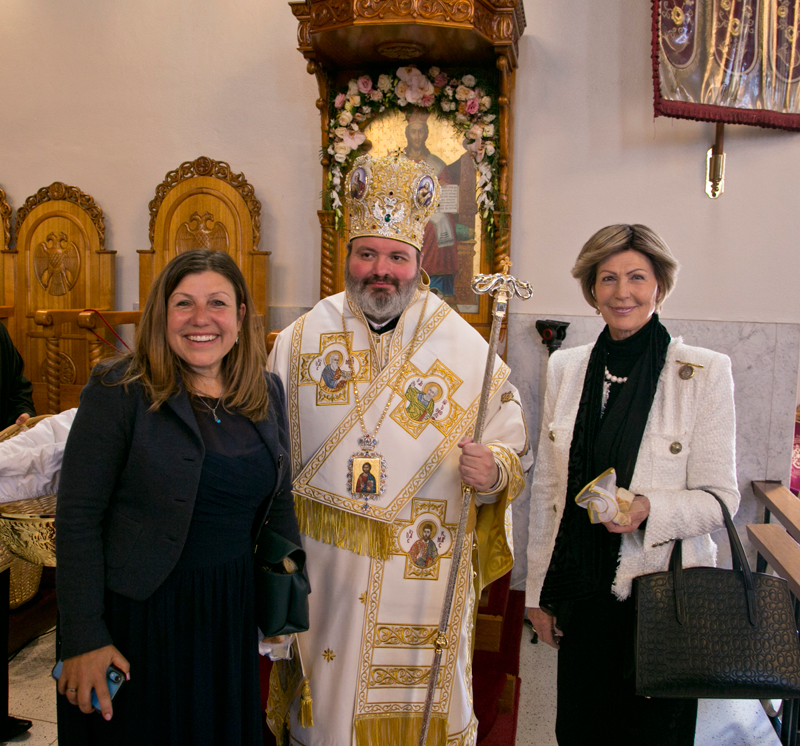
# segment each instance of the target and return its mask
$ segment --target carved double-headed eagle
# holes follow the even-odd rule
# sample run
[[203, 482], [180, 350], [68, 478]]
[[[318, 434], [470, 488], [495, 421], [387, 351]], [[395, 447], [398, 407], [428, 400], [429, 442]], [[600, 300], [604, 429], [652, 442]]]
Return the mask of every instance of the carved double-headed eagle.
[[229, 238], [225, 226], [219, 222], [214, 222], [214, 216], [209, 212], [205, 212], [202, 216], [196, 212], [191, 215], [189, 221], [182, 224], [177, 231], [176, 240], [176, 249], [178, 254], [195, 249], [209, 249], [215, 251], [227, 251], [229, 247]]
[[33, 261], [35, 274], [41, 285], [50, 294], [54, 296], [64, 295], [73, 288], [79, 276], [81, 259], [77, 245], [63, 231], [57, 235], [52, 231], [34, 250]]

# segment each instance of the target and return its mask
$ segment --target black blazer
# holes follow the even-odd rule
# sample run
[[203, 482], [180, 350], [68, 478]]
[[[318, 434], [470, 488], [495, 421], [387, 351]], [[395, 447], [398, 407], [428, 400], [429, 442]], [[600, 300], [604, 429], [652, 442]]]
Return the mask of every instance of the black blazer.
[[[105, 384], [95, 373], [81, 393], [80, 404], [66, 444], [58, 493], [56, 520], [57, 593], [63, 659], [113, 643], [103, 618], [105, 588], [136, 600], [145, 600], [165, 581], [180, 557], [191, 522], [205, 451], [190, 399], [183, 389], [153, 413], [140, 384], [109, 385], [122, 371], [106, 372]], [[288, 435], [283, 387], [277, 376], [266, 374], [271, 396], [268, 420], [254, 423], [277, 467], [276, 489], [271, 493], [270, 527], [292, 541], [301, 544], [293, 505]]]

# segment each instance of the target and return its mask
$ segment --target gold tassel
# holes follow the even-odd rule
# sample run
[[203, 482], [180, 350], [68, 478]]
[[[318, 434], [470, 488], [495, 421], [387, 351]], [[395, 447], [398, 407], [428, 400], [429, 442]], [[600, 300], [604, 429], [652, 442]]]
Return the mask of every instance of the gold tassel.
[[299, 718], [299, 723], [302, 728], [309, 728], [314, 726], [312, 707], [313, 703], [310, 690], [309, 680], [306, 676], [303, 680], [301, 688], [301, 700]]
[[338, 509], [301, 496], [295, 496], [295, 509], [301, 532], [319, 541], [363, 555], [382, 560], [389, 559], [394, 543], [395, 535], [394, 525]]

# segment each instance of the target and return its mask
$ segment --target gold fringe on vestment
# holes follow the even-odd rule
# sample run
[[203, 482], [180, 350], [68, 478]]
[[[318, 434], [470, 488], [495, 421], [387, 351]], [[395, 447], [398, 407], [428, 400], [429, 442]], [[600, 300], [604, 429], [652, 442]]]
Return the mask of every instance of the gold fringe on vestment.
[[[374, 746], [378, 744], [417, 744], [419, 740], [422, 722], [422, 714], [392, 714], [364, 715], [357, 715], [354, 722], [354, 731], [356, 738], [356, 746]], [[446, 746], [447, 738], [447, 720], [445, 716], [438, 714], [432, 714], [427, 738], [425, 746]]]
[[301, 700], [299, 716], [299, 723], [302, 728], [309, 728], [314, 726], [312, 707], [313, 701], [311, 695], [310, 687], [308, 678], [304, 677], [301, 688]]
[[393, 524], [358, 515], [296, 495], [295, 500], [295, 510], [301, 532], [314, 539], [359, 554], [382, 560], [388, 560], [394, 544], [396, 530]]

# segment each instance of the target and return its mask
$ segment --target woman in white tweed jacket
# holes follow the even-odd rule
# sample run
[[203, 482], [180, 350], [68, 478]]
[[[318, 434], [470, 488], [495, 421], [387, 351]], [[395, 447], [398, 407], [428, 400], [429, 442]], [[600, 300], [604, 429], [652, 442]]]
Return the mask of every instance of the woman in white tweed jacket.
[[[542, 427], [532, 488], [526, 605], [540, 639], [559, 649], [557, 738], [560, 745], [596, 742], [598, 730], [613, 716], [615, 744], [693, 744], [696, 715], [696, 700], [648, 700], [634, 695], [632, 676], [633, 630], [632, 581], [635, 576], [666, 569], [675, 538], [683, 539], [684, 566], [716, 564], [716, 547], [708, 534], [724, 525], [720, 509], [709, 489], [721, 497], [733, 515], [739, 502], [735, 465], [735, 423], [730, 360], [725, 355], [670, 339], [655, 312], [672, 289], [679, 266], [663, 241], [644, 225], [616, 225], [602, 229], [583, 247], [573, 270], [587, 299], [608, 324], [595, 344], [554, 353], [549, 363]], [[611, 523], [591, 525], [587, 512], [575, 505], [574, 498], [583, 486], [611, 465], [617, 471], [617, 484], [637, 494], [627, 527]]]

